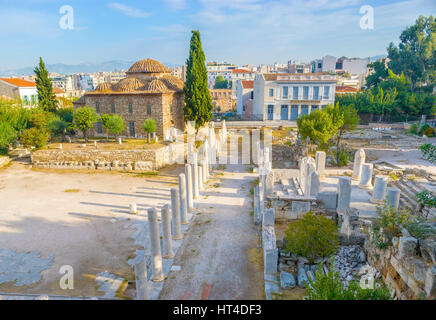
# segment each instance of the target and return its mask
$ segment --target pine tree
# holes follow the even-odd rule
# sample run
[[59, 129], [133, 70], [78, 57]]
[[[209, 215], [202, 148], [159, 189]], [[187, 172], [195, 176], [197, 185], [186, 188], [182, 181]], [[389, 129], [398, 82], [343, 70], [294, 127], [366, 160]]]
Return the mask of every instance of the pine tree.
[[200, 32], [198, 31], [192, 31], [192, 35], [190, 43], [190, 54], [187, 63], [187, 71], [184, 92], [185, 103], [184, 112], [185, 121], [195, 121], [195, 127], [198, 129], [211, 120], [213, 107], [210, 94], [208, 87], [207, 75], [207, 71], [205, 63], [205, 55], [202, 48], [200, 36]]
[[56, 97], [53, 92], [53, 88], [52, 83], [49, 77], [48, 72], [43, 61], [41, 57], [40, 58], [39, 67], [35, 67], [36, 80], [38, 96], [38, 106], [46, 111], [52, 112], [56, 111], [57, 103]]

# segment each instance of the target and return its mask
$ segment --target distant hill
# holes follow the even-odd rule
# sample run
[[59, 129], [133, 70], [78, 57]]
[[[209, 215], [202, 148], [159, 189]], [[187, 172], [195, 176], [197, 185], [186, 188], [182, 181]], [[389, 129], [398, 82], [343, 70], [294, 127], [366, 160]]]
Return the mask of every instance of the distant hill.
[[[104, 71], [127, 70], [136, 62], [134, 61], [128, 61], [115, 60], [99, 63], [83, 63], [75, 65], [61, 64], [63, 63], [56, 64], [46, 65], [48, 71], [57, 73], [61, 74], [88, 73], [100, 72]], [[0, 76], [9, 77], [25, 75], [34, 75], [34, 67], [24, 67], [26, 68], [4, 70], [0, 70]], [[163, 64], [169, 68], [179, 67], [179, 65], [165, 63]]]
[[385, 54], [381, 54], [383, 55], [379, 55], [371, 57], [370, 56], [370, 61], [372, 62], [376, 61], [381, 58], [385, 58], [388, 56]]

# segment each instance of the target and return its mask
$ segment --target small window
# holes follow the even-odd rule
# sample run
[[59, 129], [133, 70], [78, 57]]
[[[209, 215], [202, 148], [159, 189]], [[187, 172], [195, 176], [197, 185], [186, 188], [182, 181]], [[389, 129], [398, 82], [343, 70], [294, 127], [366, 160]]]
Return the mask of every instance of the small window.
[[330, 93], [330, 87], [324, 87], [324, 99], [329, 99]]
[[151, 110], [151, 104], [148, 102], [146, 105], [147, 111], [147, 115], [151, 115], [152, 111]]
[[129, 103], [128, 106], [128, 110], [129, 114], [132, 114], [133, 112], [133, 107], [132, 103]]
[[308, 100], [309, 96], [309, 88], [308, 86], [304, 86], [303, 89], [303, 98], [304, 100]]
[[115, 104], [113, 101], [111, 104], [111, 113], [116, 113]]
[[99, 102], [96, 102], [95, 106], [97, 114], [98, 113], [100, 113], [100, 109]]
[[97, 122], [97, 132], [98, 134], [102, 134], [103, 132], [102, 124], [101, 122]]
[[288, 87], [283, 87], [283, 98], [288, 98]]
[[293, 98], [294, 100], [298, 100], [299, 90], [299, 88], [297, 87], [293, 87]]
[[274, 96], [274, 89], [269, 89], [269, 96], [272, 97]]
[[245, 104], [243, 107], [243, 112], [247, 111], [246, 110]]

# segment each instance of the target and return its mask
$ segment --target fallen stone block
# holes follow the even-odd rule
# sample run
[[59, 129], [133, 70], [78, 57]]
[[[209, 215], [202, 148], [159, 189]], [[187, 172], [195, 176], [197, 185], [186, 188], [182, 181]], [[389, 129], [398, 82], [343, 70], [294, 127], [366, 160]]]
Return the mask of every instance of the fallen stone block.
[[280, 274], [280, 284], [283, 289], [291, 288], [291, 289], [295, 287], [296, 286], [296, 282], [294, 276], [290, 273], [285, 271], [281, 271]]

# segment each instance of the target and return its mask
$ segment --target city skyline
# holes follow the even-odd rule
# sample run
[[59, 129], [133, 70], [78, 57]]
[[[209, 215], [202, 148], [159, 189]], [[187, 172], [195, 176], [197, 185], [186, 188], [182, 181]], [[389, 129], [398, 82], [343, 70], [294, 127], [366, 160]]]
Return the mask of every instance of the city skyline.
[[[306, 62], [327, 55], [355, 57], [367, 57], [386, 53], [386, 48], [391, 41], [397, 42], [401, 31], [416, 20], [420, 14], [435, 14], [436, 5], [427, 0], [389, 1], [384, 2], [353, 0], [330, 1], [324, 0], [296, 1], [241, 0], [223, 1], [200, 0], [196, 1], [176, 0], [157, 0], [144, 3], [137, 1], [98, 1], [91, 3], [80, 0], [67, 3], [55, 0], [29, 0], [19, 6], [14, 1], [2, 0], [0, 40], [4, 48], [0, 54], [0, 71], [35, 65], [41, 55], [47, 64], [67, 64], [94, 63], [114, 60], [133, 61], [148, 57], [174, 64], [183, 64], [188, 56], [189, 39], [194, 28], [200, 30], [207, 61], [228, 61], [238, 65], [247, 64], [257, 65], [277, 62], [285, 63], [289, 60], [300, 60]], [[63, 15], [59, 10], [64, 4], [74, 8], [74, 29], [61, 29], [59, 22]], [[359, 24], [363, 15], [359, 10], [366, 5], [372, 6], [374, 10], [374, 29], [362, 29]]]

